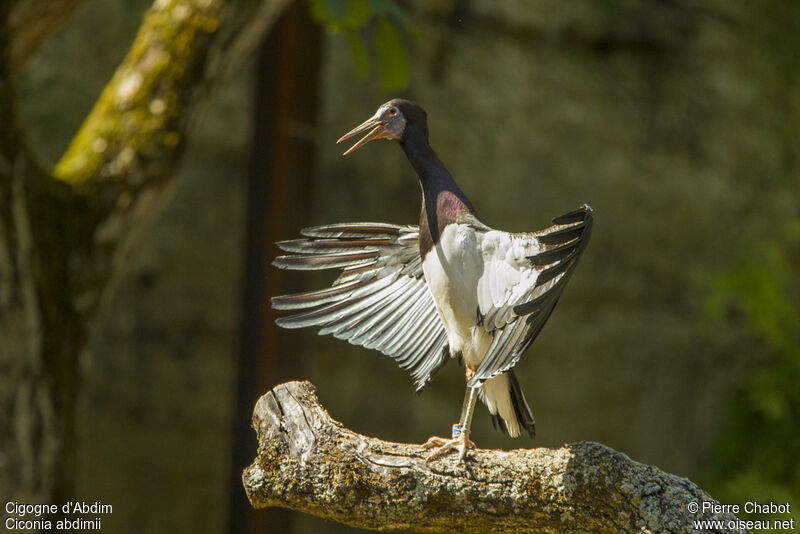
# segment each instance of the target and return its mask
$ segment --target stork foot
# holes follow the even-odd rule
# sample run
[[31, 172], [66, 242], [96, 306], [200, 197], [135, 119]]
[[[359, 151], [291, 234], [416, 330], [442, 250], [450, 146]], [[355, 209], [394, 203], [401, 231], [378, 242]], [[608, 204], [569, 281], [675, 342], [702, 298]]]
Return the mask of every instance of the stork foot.
[[438, 437], [431, 437], [421, 446], [425, 449], [434, 449], [425, 461], [430, 462], [439, 457], [453, 450], [458, 450], [458, 456], [457, 463], [461, 463], [465, 458], [467, 450], [476, 448], [475, 444], [467, 437], [468, 433], [462, 433], [460, 436], [452, 439], [446, 439]]

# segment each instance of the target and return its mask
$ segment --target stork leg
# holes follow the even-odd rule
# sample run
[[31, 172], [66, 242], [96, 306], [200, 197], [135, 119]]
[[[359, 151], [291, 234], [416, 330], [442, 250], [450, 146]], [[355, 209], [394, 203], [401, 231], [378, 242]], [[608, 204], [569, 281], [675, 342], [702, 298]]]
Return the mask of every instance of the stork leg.
[[426, 449], [434, 449], [427, 459], [427, 461], [431, 461], [445, 454], [451, 450], [458, 450], [459, 454], [458, 459], [459, 464], [464, 458], [468, 449], [475, 448], [474, 444], [469, 438], [471, 423], [478, 394], [478, 388], [468, 387], [465, 393], [459, 424], [454, 428], [453, 437], [449, 440], [438, 437], [432, 437], [421, 446]]

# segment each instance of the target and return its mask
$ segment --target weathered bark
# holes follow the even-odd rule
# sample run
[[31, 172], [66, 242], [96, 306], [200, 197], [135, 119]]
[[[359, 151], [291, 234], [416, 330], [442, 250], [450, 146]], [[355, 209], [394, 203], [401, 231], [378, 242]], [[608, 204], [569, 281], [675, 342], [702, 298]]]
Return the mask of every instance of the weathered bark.
[[[426, 464], [426, 452], [418, 445], [391, 443], [357, 434], [333, 420], [319, 403], [313, 385], [307, 382], [290, 382], [278, 386], [260, 398], [254, 410], [253, 424], [258, 436], [258, 456], [243, 474], [243, 484], [253, 507], [283, 506], [362, 528], [430, 532], [496, 533], [503, 532], [692, 532], [694, 520], [736, 521], [732, 514], [688, 513], [688, 503], [717, 503], [693, 482], [633, 461], [626, 456], [595, 442], [578, 442], [555, 450], [544, 448], [511, 451], [479, 450], [471, 452], [466, 463], [457, 466], [452, 455]], [[735, 527], [724, 532], [747, 532]]]
[[80, 386], [79, 359], [97, 302], [114, 276], [113, 259], [157, 206], [180, 158], [189, 126], [212, 88], [248, 56], [284, 5], [286, 0], [157, 0], [146, 17], [131, 50], [52, 175], [37, 165], [26, 145], [15, 111], [14, 80], [17, 66], [52, 29], [75, 2], [60, 0], [50, 3], [53, 18], [44, 29], [29, 28], [26, 23], [44, 2], [0, 2], [0, 257], [0, 495], [26, 502], [59, 502], [73, 497], [70, 486], [74, 467], [75, 408]]
[[73, 468], [73, 457], [68, 451], [73, 435], [74, 408], [78, 346], [82, 343], [84, 330], [78, 325], [72, 308], [68, 272], [70, 236], [65, 233], [67, 218], [74, 200], [65, 185], [52, 180], [34, 161], [22, 140], [23, 136], [15, 114], [12, 52], [19, 36], [10, 26], [17, 4], [7, 4], [0, 11], [0, 20], [7, 28], [0, 38], [0, 493], [34, 502], [65, 491], [68, 485], [63, 474]]

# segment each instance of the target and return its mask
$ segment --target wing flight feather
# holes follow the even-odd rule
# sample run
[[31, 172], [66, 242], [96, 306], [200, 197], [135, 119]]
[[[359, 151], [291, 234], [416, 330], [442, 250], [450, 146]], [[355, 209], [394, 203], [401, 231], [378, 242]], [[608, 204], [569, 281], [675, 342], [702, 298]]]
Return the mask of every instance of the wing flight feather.
[[300, 231], [304, 238], [279, 242], [278, 247], [291, 254], [276, 258], [274, 265], [282, 269], [299, 270], [342, 269], [330, 288], [274, 297], [271, 302], [275, 309], [292, 311], [296, 313], [278, 319], [276, 323], [286, 328], [318, 327], [321, 335], [329, 334], [354, 344], [376, 349], [396, 360], [400, 366], [410, 371], [418, 390], [422, 389], [449, 357], [446, 333], [424, 279], [418, 245], [418, 227], [378, 223], [346, 223], [311, 227]]
[[483, 237], [484, 272], [478, 284], [479, 311], [484, 328], [493, 334], [493, 341], [469, 385], [478, 386], [486, 380], [509, 370], [514, 366], [531, 343], [538, 335], [552, 312], [589, 239], [593, 220], [593, 211], [585, 204], [579, 209], [553, 219], [553, 225], [538, 232], [527, 234], [510, 234], [489, 229]]

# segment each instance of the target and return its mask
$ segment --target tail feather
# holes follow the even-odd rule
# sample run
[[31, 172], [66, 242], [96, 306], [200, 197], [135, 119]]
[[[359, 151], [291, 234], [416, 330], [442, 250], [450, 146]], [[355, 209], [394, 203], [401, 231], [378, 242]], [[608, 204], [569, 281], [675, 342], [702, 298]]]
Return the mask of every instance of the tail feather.
[[487, 380], [481, 388], [481, 399], [486, 403], [491, 415], [493, 427], [499, 427], [502, 432], [512, 437], [519, 437], [521, 428], [527, 430], [531, 437], [535, 437], [535, 423], [531, 409], [526, 400], [514, 372], [511, 370], [503, 374]]
[[535, 438], [535, 420], [532, 411], [525, 398], [519, 383], [513, 370], [507, 372], [509, 380], [512, 403], [517, 420], [521, 427], [528, 431], [531, 438]]

